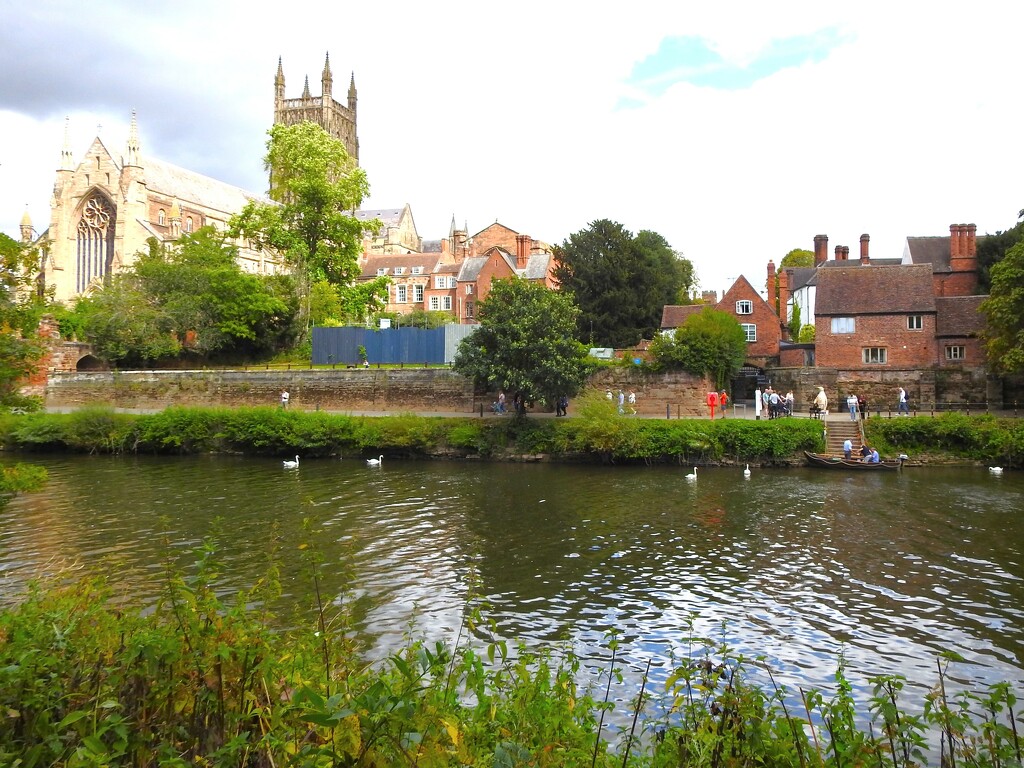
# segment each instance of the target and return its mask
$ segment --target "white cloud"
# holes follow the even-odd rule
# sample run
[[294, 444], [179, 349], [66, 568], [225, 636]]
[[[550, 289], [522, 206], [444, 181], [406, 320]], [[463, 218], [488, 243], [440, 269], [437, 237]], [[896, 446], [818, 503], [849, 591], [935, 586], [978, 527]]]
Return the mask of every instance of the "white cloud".
[[[353, 69], [358, 89], [361, 159], [372, 184], [368, 207], [411, 205], [422, 236], [443, 236], [453, 215], [475, 232], [495, 220], [542, 239], [558, 243], [596, 218], [612, 218], [632, 229], [656, 229], [694, 262], [706, 288], [724, 289], [740, 273], [761, 286], [766, 262], [823, 234], [856, 252], [860, 233], [870, 233], [873, 256], [899, 256], [906, 235], [942, 234], [951, 222], [974, 221], [982, 232], [1010, 227], [1024, 202], [1017, 191], [1022, 163], [1012, 111], [1019, 86], [1015, 36], [1024, 20], [1024, 7], [986, 2], [946, 10], [927, 3], [863, 3], [840, 8], [814, 3], [667, 4], [553, 3], [487, 4], [398, 2], [324, 10], [324, 5], [298, 0], [283, 12], [236, 3], [212, 4], [186, 0], [165, 13], [141, 12], [135, 4], [107, 1], [83, 17], [70, 2], [51, 0], [18, 11], [0, 33], [0, 64], [10, 75], [0, 86], [0, 229], [14, 236], [26, 203], [38, 230], [44, 229], [66, 114], [71, 114], [74, 154], [80, 158], [102, 122], [102, 136], [114, 153], [122, 150], [132, 108], [138, 109], [143, 151], [258, 192], [265, 186], [261, 156], [272, 113], [272, 85], [278, 54], [283, 57], [289, 97], [299, 94], [305, 74], [317, 94], [324, 53], [330, 50], [336, 96], [343, 98]], [[628, 86], [630, 73], [669, 36], [698, 36], [732, 66], [748, 65], [777, 41], [797, 38], [832, 29], [840, 41], [823, 61], [779, 71], [742, 90], [720, 91], [679, 83], [654, 98]]]

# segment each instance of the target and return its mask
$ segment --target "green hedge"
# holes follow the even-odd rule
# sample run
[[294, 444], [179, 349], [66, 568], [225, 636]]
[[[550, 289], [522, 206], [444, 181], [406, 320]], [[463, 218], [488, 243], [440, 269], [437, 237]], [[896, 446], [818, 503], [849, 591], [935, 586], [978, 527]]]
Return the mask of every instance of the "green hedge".
[[1024, 420], [999, 418], [986, 414], [972, 416], [961, 413], [948, 413], [933, 417], [925, 416], [869, 419], [866, 424], [866, 431], [870, 442], [878, 444], [889, 452], [905, 452], [912, 456], [916, 453], [941, 453], [952, 457], [987, 462], [997, 462], [1005, 466], [1020, 466], [1024, 457]]
[[7, 449], [109, 453], [185, 454], [205, 452], [231, 452], [258, 455], [299, 455], [314, 457], [363, 452], [416, 456], [473, 454], [488, 457], [541, 453], [564, 458], [588, 458], [618, 461], [702, 463], [726, 461], [781, 462], [822, 446], [821, 423], [802, 419], [766, 421], [641, 420], [601, 412], [563, 420], [532, 418], [423, 417], [411, 414], [365, 417], [263, 408], [173, 408], [151, 415], [122, 414], [106, 408], [88, 408], [68, 414], [38, 413], [0, 418], [0, 439]]

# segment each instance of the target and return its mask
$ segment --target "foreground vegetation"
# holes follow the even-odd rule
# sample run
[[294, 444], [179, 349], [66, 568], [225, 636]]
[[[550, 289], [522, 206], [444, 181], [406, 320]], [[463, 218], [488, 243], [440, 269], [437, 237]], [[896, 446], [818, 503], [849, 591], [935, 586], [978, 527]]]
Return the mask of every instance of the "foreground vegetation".
[[[471, 599], [454, 647], [410, 638], [403, 650], [380, 663], [366, 664], [354, 643], [344, 608], [348, 600], [321, 598], [308, 614], [283, 619], [267, 609], [281, 594], [272, 557], [265, 579], [230, 601], [216, 594], [216, 549], [208, 542], [201, 548], [194, 576], [168, 570], [160, 599], [153, 606], [137, 606], [100, 579], [60, 580], [34, 585], [17, 605], [0, 612], [0, 764], [22, 768], [42, 766], [587, 766], [879, 766], [1008, 766], [1021, 764], [1016, 692], [1003, 683], [977, 693], [947, 691], [949, 658], [939, 661], [936, 687], [921, 704], [904, 701], [902, 677], [883, 674], [871, 680], [874, 692], [866, 706], [856, 704], [839, 658], [834, 691], [781, 689], [760, 661], [738, 657], [723, 646], [686, 636], [690, 628], [680, 626], [684, 657], [670, 659], [657, 685], [650, 682], [651, 664], [632, 693], [622, 691], [625, 650], [611, 636], [599, 680], [592, 688], [581, 684], [581, 661], [568, 646], [513, 650], [479, 619], [481, 606]], [[752, 673], [773, 682], [767, 690], [751, 682]]]
[[8, 450], [175, 454], [214, 452], [313, 457], [360, 453], [416, 457], [466, 457], [501, 458], [541, 454], [564, 460], [674, 462], [703, 464], [733, 461], [788, 462], [805, 450], [819, 450], [822, 439], [821, 423], [803, 419], [768, 421], [639, 420], [618, 416], [614, 405], [600, 396], [580, 404], [573, 419], [490, 418], [435, 418], [412, 415], [366, 417], [262, 408], [174, 408], [148, 415], [118, 413], [108, 408], [89, 408], [66, 414], [38, 413], [0, 416], [0, 442]]

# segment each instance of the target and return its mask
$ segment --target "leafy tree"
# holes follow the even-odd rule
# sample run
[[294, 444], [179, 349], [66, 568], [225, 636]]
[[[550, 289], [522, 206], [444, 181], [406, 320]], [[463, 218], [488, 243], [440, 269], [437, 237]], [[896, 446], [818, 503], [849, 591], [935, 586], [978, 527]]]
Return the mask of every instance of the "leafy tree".
[[789, 268], [801, 268], [814, 266], [814, 253], [810, 250], [795, 248], [788, 252], [782, 259], [779, 266], [780, 269]]
[[747, 353], [747, 344], [744, 331], [734, 316], [706, 306], [700, 313], [692, 315], [672, 334], [660, 334], [651, 344], [650, 350], [656, 369], [681, 369], [698, 376], [706, 376], [712, 380], [716, 388], [724, 388], [743, 364]]
[[562, 290], [572, 296], [579, 307], [578, 334], [593, 344], [623, 348], [633, 346], [642, 338], [650, 338], [658, 331], [664, 305], [690, 301], [688, 295], [696, 280], [693, 265], [674, 251], [662, 235], [649, 231], [641, 231], [635, 237], [620, 224], [605, 219], [592, 222], [588, 228], [574, 234], [555, 249], [558, 262], [554, 275]]
[[991, 267], [991, 294], [981, 305], [981, 311], [986, 315], [987, 321], [984, 336], [986, 342], [990, 367], [997, 372], [1008, 373], [1024, 372], [1024, 239], [1005, 252], [1005, 256]]
[[543, 400], [553, 404], [560, 395], [573, 396], [581, 388], [589, 370], [585, 347], [574, 338], [579, 311], [568, 295], [519, 278], [495, 281], [488, 296], [478, 307], [479, 327], [460, 343], [453, 365], [454, 370], [472, 378], [477, 385], [518, 393], [528, 402]]
[[18, 383], [26, 376], [35, 370], [36, 363], [43, 351], [42, 344], [34, 333], [38, 318], [38, 314], [30, 285], [34, 278], [33, 258], [31, 249], [0, 232], [0, 406], [18, 402], [17, 389]]
[[437, 328], [456, 323], [457, 319], [453, 313], [448, 311], [427, 310], [416, 308], [408, 313], [386, 312], [378, 313], [375, 318], [390, 318], [394, 327], [415, 327], [428, 329]]
[[801, 310], [798, 304], [794, 303], [791, 316], [788, 325], [791, 339], [796, 340], [798, 339], [801, 326]]
[[266, 277], [244, 273], [236, 262], [237, 250], [212, 228], [202, 228], [195, 233], [183, 236], [175, 245], [165, 246], [152, 239], [149, 254], [140, 254], [131, 268], [118, 274], [92, 296], [79, 301], [75, 312], [81, 316], [85, 338], [95, 345], [97, 353], [108, 360], [135, 363], [176, 356], [186, 351], [208, 357], [217, 354], [249, 354], [271, 351], [291, 339], [297, 303], [291, 279], [284, 277]]
[[387, 281], [374, 280], [368, 285], [354, 286], [359, 270], [358, 260], [363, 232], [368, 226], [350, 213], [361, 205], [369, 190], [366, 174], [347, 153], [343, 144], [314, 123], [304, 122], [292, 125], [275, 125], [270, 129], [265, 164], [271, 175], [270, 196], [275, 203], [250, 202], [232, 221], [232, 234], [244, 236], [255, 244], [279, 252], [300, 275], [303, 292], [307, 297], [306, 314], [311, 314], [308, 299], [311, 284], [324, 280], [335, 286], [342, 297], [342, 305], [346, 313], [365, 317], [367, 309], [387, 286]]
[[[990, 292], [992, 283], [991, 271], [994, 265], [998, 262], [1018, 243], [1024, 240], [1024, 220], [1007, 231], [997, 231], [994, 235], [990, 234], [982, 238], [978, 238], [976, 248], [979, 273], [979, 293], [985, 294]], [[1021, 218], [1024, 219], [1024, 210], [1021, 210]]]
[[799, 335], [798, 339], [799, 343], [814, 343], [815, 340], [816, 330], [815, 326], [810, 324], [805, 324], [800, 329]]

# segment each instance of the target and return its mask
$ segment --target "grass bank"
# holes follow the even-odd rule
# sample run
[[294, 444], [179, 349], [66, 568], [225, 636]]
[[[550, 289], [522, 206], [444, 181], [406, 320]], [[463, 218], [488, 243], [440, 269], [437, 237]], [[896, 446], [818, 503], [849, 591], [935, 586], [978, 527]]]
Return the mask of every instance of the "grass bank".
[[[69, 579], [34, 585], [16, 606], [0, 610], [0, 764], [19, 768], [89, 766], [233, 766], [259, 768], [283, 766], [423, 766], [709, 768], [731, 766], [832, 767], [1007, 766], [1021, 764], [1016, 692], [1008, 683], [946, 697], [950, 658], [939, 660], [935, 690], [922, 702], [907, 702], [899, 675], [877, 675], [869, 704], [855, 705], [838, 658], [835, 691], [763, 689], [747, 681], [756, 662], [680, 628], [685, 657], [669, 659], [660, 685], [648, 684], [649, 662], [641, 685], [623, 690], [622, 665], [644, 668], [610, 634], [599, 682], [591, 689], [578, 684], [581, 661], [566, 644], [539, 650], [512, 649], [480, 620], [480, 605], [471, 599], [454, 646], [411, 638], [404, 649], [380, 663], [368, 665], [350, 640], [343, 599], [325, 599], [278, 630], [282, 620], [265, 609], [281, 593], [273, 563], [258, 585], [232, 599], [217, 597], [216, 547], [207, 541], [199, 552], [196, 573], [188, 577], [168, 569], [160, 601], [144, 610], [100, 579]], [[612, 731], [606, 723], [626, 724]]]
[[0, 441], [6, 450], [173, 454], [224, 452], [265, 455], [316, 457], [357, 454], [398, 456], [505, 459], [543, 454], [555, 460], [705, 464], [726, 462], [785, 463], [801, 456], [801, 451], [821, 449], [821, 423], [798, 419], [766, 421], [639, 420], [621, 416], [601, 398], [568, 419], [500, 418], [443, 418], [408, 415], [369, 417], [262, 408], [170, 408], [157, 414], [124, 414], [105, 408], [89, 408], [65, 414], [38, 413], [0, 416]]

